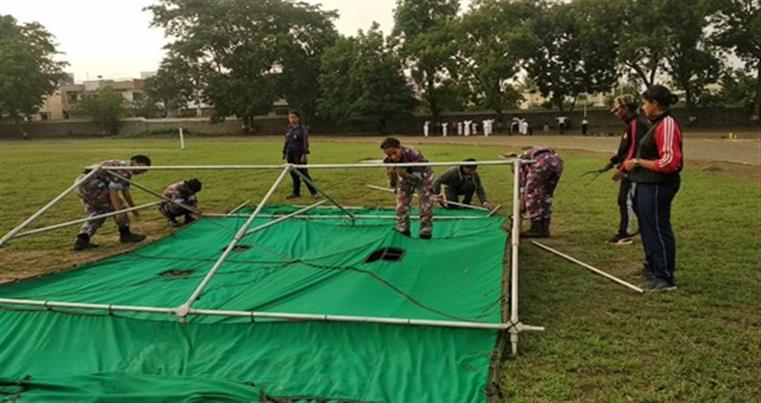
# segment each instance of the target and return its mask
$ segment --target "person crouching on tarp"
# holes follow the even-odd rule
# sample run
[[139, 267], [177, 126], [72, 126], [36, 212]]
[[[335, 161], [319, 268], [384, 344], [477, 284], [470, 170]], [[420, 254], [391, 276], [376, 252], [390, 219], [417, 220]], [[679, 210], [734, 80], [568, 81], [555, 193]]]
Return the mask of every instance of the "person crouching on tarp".
[[[411, 200], [417, 188], [419, 194], [420, 222], [420, 239], [431, 239], [433, 224], [433, 197], [432, 193], [433, 181], [433, 171], [428, 165], [419, 167], [408, 167], [388, 168], [387, 172], [391, 187], [396, 187], [396, 204], [397, 230], [408, 238], [411, 234], [409, 214]], [[383, 163], [412, 163], [429, 162], [417, 149], [402, 146], [399, 140], [389, 136], [381, 143], [380, 147], [386, 155]]]
[[174, 203], [167, 200], [162, 201], [159, 206], [159, 210], [168, 220], [169, 226], [179, 226], [177, 218], [184, 215], [184, 224], [188, 224], [194, 221], [190, 211], [179, 204], [194, 208], [198, 205], [197, 193], [202, 190], [202, 184], [197, 178], [175, 183], [167, 187], [164, 192], [164, 196], [168, 199], [172, 200]]
[[[84, 209], [89, 217], [105, 214], [124, 209], [126, 204], [131, 207], [135, 206], [129, 189], [130, 183], [121, 178], [129, 179], [134, 175], [142, 174], [146, 170], [132, 169], [111, 171], [107, 170], [101, 170], [77, 186], [76, 192], [80, 199]], [[103, 217], [83, 223], [73, 246], [73, 250], [80, 251], [99, 246], [89, 242], [96, 232], [107, 219]], [[129, 218], [125, 212], [113, 216], [120, 232], [120, 243], [139, 242], [145, 239], [145, 235], [132, 233], [130, 229]], [[131, 157], [130, 161], [110, 160], [102, 162], [100, 166], [108, 167], [151, 166], [151, 161], [146, 155], [136, 155]], [[78, 182], [84, 175], [89, 174], [90, 170], [86, 169], [77, 179]], [[135, 217], [139, 217], [138, 210], [131, 211]], [[123, 195], [124, 201], [119, 196], [119, 191]]]
[[[477, 165], [463, 165], [451, 168], [436, 178], [433, 184], [433, 191], [436, 195], [436, 201], [447, 208], [460, 208], [456, 205], [448, 204], [446, 202], [460, 203], [459, 197], [463, 196], [462, 204], [470, 205], [473, 197], [474, 193], [478, 196], [479, 200], [484, 208], [490, 209], [480, 177], [477, 172]], [[471, 162], [475, 162], [475, 158], [469, 158], [464, 161]], [[442, 185], [445, 191], [441, 194]]]

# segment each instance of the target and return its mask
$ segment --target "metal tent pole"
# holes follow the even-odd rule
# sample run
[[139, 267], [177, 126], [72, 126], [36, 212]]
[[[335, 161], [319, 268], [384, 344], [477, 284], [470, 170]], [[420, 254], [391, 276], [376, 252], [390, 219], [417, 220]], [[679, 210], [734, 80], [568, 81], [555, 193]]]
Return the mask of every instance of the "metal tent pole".
[[[481, 220], [491, 218], [486, 215], [480, 215], [478, 216], [434, 216], [433, 220], [437, 221], [452, 220]], [[340, 215], [336, 214], [332, 215], [300, 215], [302, 214], [294, 216], [294, 218], [303, 219], [314, 219], [316, 220], [323, 219], [349, 218], [345, 215]], [[391, 220], [395, 220], [396, 216], [382, 215], [359, 215], [355, 214], [354, 219], [370, 219]], [[244, 214], [234, 214], [212, 213], [204, 213], [204, 216], [209, 217], [238, 218], [245, 218], [250, 215]], [[284, 216], [281, 214], [261, 214], [257, 217], [266, 218], [278, 218]], [[419, 219], [420, 215], [411, 215], [410, 219], [415, 220]]]
[[312, 186], [317, 192], [327, 199], [333, 204], [346, 214], [353, 222], [355, 220], [355, 216], [347, 210], [336, 201], [329, 195], [319, 188], [312, 180], [308, 178], [297, 169], [292, 167], [292, 171], [296, 174], [304, 181], [308, 184]]
[[[482, 211], [489, 212], [490, 210], [485, 208], [456, 202], [449, 201], [445, 199], [444, 202], [445, 204], [457, 206], [469, 209], [477, 210]], [[373, 189], [393, 193], [397, 191], [391, 188], [387, 188], [370, 184], [366, 184], [366, 187]], [[414, 197], [418, 197], [418, 193], [414, 193]]]
[[246, 206], [249, 205], [250, 201], [250, 199], [245, 201], [228, 212], [228, 214], [233, 214], [235, 213]]
[[593, 272], [631, 289], [639, 293], [644, 293], [643, 289], [618, 278], [592, 266], [579, 260], [574, 258], [571, 256], [558, 251], [548, 246], [536, 241], [531, 241], [534, 245], [539, 247], [564, 258], [581, 266]]
[[277, 224], [290, 218], [300, 215], [300, 214], [317, 207], [327, 202], [327, 200], [323, 199], [309, 206], [300, 209], [294, 212], [280, 217], [276, 219], [261, 225], [250, 230], [245, 233], [244, 237], [260, 231], [264, 229]]
[[16, 235], [17, 233], [30, 224], [50, 208], [75, 189], [82, 183], [90, 178], [101, 168], [98, 166], [94, 168], [82, 178], [78, 180], [68, 188], [20, 224], [7, 233], [4, 237], [0, 239], [0, 246], [4, 245], [8, 241]]
[[[454, 166], [452, 165], [464, 166], [479, 165], [507, 165], [512, 164], [513, 159], [510, 158], [502, 160], [476, 161], [460, 161], [438, 162], [412, 163], [376, 163], [354, 164], [292, 164], [293, 168], [321, 169], [366, 168], [375, 168], [382, 167], [386, 168], [397, 167]], [[286, 164], [278, 165], [166, 165], [109, 167], [103, 167], [102, 170], [211, 170], [258, 170], [256, 169], [268, 170], [283, 169]]]
[[[511, 242], [511, 272], [510, 309], [510, 323], [515, 325], [519, 324], [518, 299], [518, 272], [519, 258], [518, 254], [519, 250], [520, 224], [520, 176], [521, 160], [513, 160], [514, 179], [513, 192], [513, 212]], [[512, 355], [517, 355], [518, 341], [518, 334], [520, 330], [516, 327], [510, 327], [510, 333], [511, 349]]]
[[153, 202], [137, 206], [94, 216], [53, 225], [26, 231], [16, 234], [15, 238], [53, 230], [80, 223], [108, 217], [132, 211], [146, 208], [154, 206], [161, 202]]
[[175, 310], [182, 321], [188, 313], [191, 306], [203, 291], [211, 279], [237, 244], [243, 237], [251, 224], [268, 201], [272, 196], [279, 185], [291, 169], [291, 165], [286, 165], [269, 190], [243, 225], [238, 231], [230, 243], [199, 285], [185, 303]]

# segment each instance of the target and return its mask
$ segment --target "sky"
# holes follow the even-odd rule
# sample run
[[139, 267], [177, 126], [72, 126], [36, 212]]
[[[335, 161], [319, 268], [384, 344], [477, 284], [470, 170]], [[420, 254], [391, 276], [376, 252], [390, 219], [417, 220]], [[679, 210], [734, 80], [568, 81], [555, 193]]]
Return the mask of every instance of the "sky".
[[[0, 0], [0, 14], [9, 14], [22, 23], [36, 21], [46, 27], [49, 32], [55, 36], [58, 50], [63, 53], [59, 58], [71, 64], [64, 70], [73, 73], [76, 82], [96, 79], [100, 76], [105, 79], [139, 78], [141, 72], [156, 71], [164, 55], [163, 47], [166, 43], [162, 29], [150, 27], [151, 13], [142, 9], [156, 2], [155, 0]], [[393, 27], [393, 11], [396, 0], [301, 0], [311, 4], [321, 4], [325, 10], [337, 10], [341, 16], [335, 23], [337, 30], [344, 35], [355, 35], [358, 29], [368, 30], [374, 20], [379, 23], [383, 32], [389, 34]], [[471, 0], [463, 0], [463, 9], [469, 4]]]

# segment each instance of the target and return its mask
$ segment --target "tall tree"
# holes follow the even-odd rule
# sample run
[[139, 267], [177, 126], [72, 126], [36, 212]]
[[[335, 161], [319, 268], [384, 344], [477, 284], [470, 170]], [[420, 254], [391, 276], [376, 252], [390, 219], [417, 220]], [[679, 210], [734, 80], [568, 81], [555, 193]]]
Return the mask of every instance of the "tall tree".
[[754, 120], [758, 121], [761, 116], [761, 3], [757, 0], [721, 0], [720, 8], [713, 21], [717, 29], [713, 39], [716, 44], [732, 52], [745, 62], [748, 71], [755, 71], [756, 75], [755, 106]]
[[393, 118], [410, 114], [415, 106], [412, 92], [405, 79], [400, 58], [394, 53], [383, 36], [376, 22], [366, 34], [360, 31], [357, 37], [341, 38], [322, 55], [322, 71], [319, 82], [321, 89], [321, 94], [318, 104], [321, 114], [335, 120], [340, 124], [369, 124], [382, 133], [386, 131], [388, 121]]
[[103, 130], [104, 134], [112, 135], [118, 132], [120, 118], [123, 114], [125, 107], [125, 99], [121, 94], [110, 87], [104, 87], [91, 92], [86, 92], [79, 103], [79, 108], [81, 112], [88, 116]]
[[459, 0], [397, 0], [394, 16], [395, 26], [392, 34], [400, 45], [400, 51], [425, 106], [431, 114], [434, 121], [438, 121], [444, 105], [452, 94], [452, 86], [455, 82], [456, 71], [453, 56], [457, 48], [453, 33], [446, 24], [456, 18], [459, 7]]
[[17, 122], [23, 115], [31, 115], [37, 112], [42, 104], [44, 96], [52, 93], [60, 79], [64, 76], [62, 70], [68, 63], [54, 60], [55, 55], [59, 53], [55, 49], [54, 38], [43, 26], [35, 22], [19, 25], [15, 18], [9, 15], [0, 15], [0, 116], [8, 115]]
[[617, 78], [616, 65], [617, 45], [610, 37], [611, 32], [615, 32], [616, 20], [609, 18], [614, 9], [609, 3], [592, 0], [577, 0], [571, 3], [561, 3], [537, 2], [540, 17], [534, 25], [534, 32], [541, 41], [541, 45], [535, 48], [526, 68], [544, 97], [549, 97], [550, 104], [559, 109], [564, 111], [566, 100], [571, 99], [571, 110], [579, 94], [606, 91], [614, 86]]
[[240, 0], [212, 1], [160, 0], [158, 4], [148, 7], [153, 13], [152, 25], [164, 28], [167, 36], [176, 39], [167, 46], [171, 57], [185, 62], [200, 82], [204, 98], [213, 105], [218, 119], [234, 115], [244, 120], [248, 127], [252, 127], [254, 116], [270, 111], [275, 100], [284, 96], [291, 105], [305, 109], [305, 113], [312, 113], [318, 95], [316, 87], [320, 54], [336, 35], [331, 21], [337, 13], [324, 11], [316, 6], [282, 0], [262, 0], [258, 1]]
[[200, 99], [199, 90], [201, 84], [199, 78], [191, 68], [189, 63], [177, 58], [168, 57], [163, 60], [159, 69], [156, 75], [145, 80], [145, 91], [147, 95], [147, 102], [160, 103], [163, 107], [165, 114], [171, 114], [179, 110], [186, 106], [189, 101]]
[[470, 12], [465, 15], [460, 23], [456, 24], [459, 49], [456, 55], [459, 66], [460, 77], [471, 90], [473, 101], [480, 109], [489, 109], [495, 111], [500, 121], [503, 110], [516, 105], [519, 95], [510, 83], [516, 79], [525, 59], [531, 55], [529, 50], [542, 45], [533, 31], [533, 16], [537, 11], [532, 1], [498, 0], [481, 0], [474, 3]]

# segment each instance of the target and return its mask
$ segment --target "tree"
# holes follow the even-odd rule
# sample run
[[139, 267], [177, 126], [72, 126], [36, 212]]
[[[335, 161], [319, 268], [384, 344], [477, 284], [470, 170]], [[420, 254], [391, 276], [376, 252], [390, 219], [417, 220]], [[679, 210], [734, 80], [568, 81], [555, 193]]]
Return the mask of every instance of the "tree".
[[543, 96], [548, 97], [551, 105], [562, 111], [566, 108], [566, 100], [571, 99], [571, 111], [579, 94], [607, 91], [615, 85], [617, 79], [616, 64], [617, 47], [615, 42], [610, 40], [610, 34], [615, 31], [616, 20], [609, 18], [614, 9], [610, 3], [591, 0], [576, 0], [575, 2], [554, 4], [543, 2], [537, 2], [537, 20], [533, 25], [535, 34], [542, 44], [535, 48], [526, 67]]
[[482, 0], [475, 3], [473, 9], [456, 25], [459, 48], [456, 56], [459, 66], [460, 78], [471, 91], [473, 103], [481, 109], [495, 110], [500, 121], [503, 110], [516, 105], [520, 96], [510, 83], [515, 80], [524, 61], [530, 54], [529, 50], [540, 45], [538, 38], [534, 35], [531, 16], [537, 11], [532, 2], [504, 0]]
[[340, 124], [370, 124], [381, 132], [386, 132], [388, 119], [411, 114], [414, 104], [411, 88], [409, 87], [401, 70], [402, 64], [400, 58], [393, 53], [379, 28], [375, 22], [366, 34], [360, 31], [357, 37], [341, 38], [322, 55], [321, 73], [319, 83], [321, 90], [318, 105], [321, 114], [335, 120]]
[[713, 21], [717, 29], [715, 35], [712, 39], [714, 43], [734, 53], [746, 63], [747, 71], [756, 71], [755, 103], [755, 119], [758, 120], [761, 115], [761, 6], [759, 0], [721, 0], [719, 11], [714, 17]]
[[721, 89], [716, 97], [719, 104], [726, 105], [742, 105], [748, 112], [753, 113], [756, 103], [756, 96], [758, 83], [758, 79], [751, 76], [743, 70], [726, 71], [721, 80]]
[[19, 25], [11, 15], [0, 15], [0, 116], [8, 115], [14, 119], [17, 123], [22, 116], [36, 113], [43, 102], [44, 96], [53, 92], [58, 81], [64, 76], [62, 70], [68, 63], [53, 60], [54, 56], [58, 53], [53, 42], [54, 38], [43, 26], [35, 22]]
[[434, 121], [438, 121], [444, 105], [452, 94], [452, 87], [456, 81], [456, 64], [453, 56], [457, 49], [454, 34], [447, 24], [455, 19], [459, 8], [459, 0], [397, 0], [394, 16], [395, 25], [393, 35], [412, 78], [422, 99], [423, 104], [431, 114]]
[[91, 118], [106, 134], [111, 135], [117, 133], [119, 125], [119, 119], [123, 114], [125, 106], [125, 101], [123, 97], [120, 93], [109, 87], [105, 87], [91, 92], [85, 93], [79, 104], [80, 111]]
[[284, 96], [291, 105], [305, 109], [305, 114], [312, 113], [318, 94], [316, 86], [320, 55], [336, 35], [331, 19], [336, 17], [336, 13], [323, 11], [317, 6], [281, 0], [250, 1], [246, 0], [206, 1], [162, 0], [157, 4], [146, 8], [153, 12], [152, 26], [163, 27], [168, 37], [176, 39], [167, 46], [170, 58], [182, 63], [197, 79], [204, 99], [214, 106], [216, 118], [220, 120], [233, 115], [243, 119], [247, 127], [252, 127], [254, 116], [269, 112], [275, 100]]
[[198, 90], [201, 84], [199, 78], [190, 67], [190, 64], [176, 58], [168, 57], [163, 60], [159, 69], [156, 75], [145, 80], [144, 88], [147, 96], [146, 103], [161, 104], [164, 115], [175, 115], [178, 111], [186, 106], [189, 101], [199, 99]]

